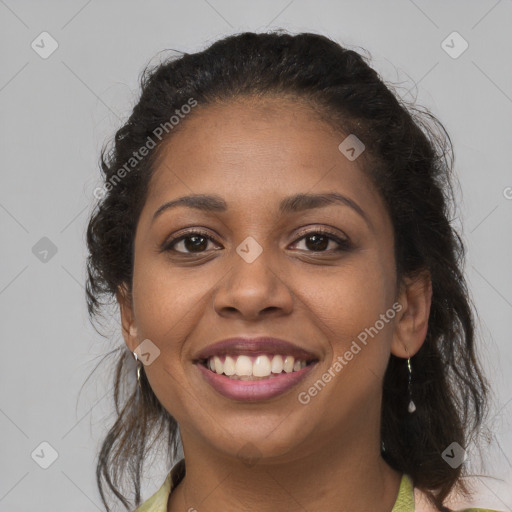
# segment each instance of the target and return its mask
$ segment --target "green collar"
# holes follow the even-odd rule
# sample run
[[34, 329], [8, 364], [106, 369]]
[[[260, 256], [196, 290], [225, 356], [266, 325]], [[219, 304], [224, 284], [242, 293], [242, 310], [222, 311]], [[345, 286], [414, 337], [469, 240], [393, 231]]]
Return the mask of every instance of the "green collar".
[[415, 509], [414, 492], [412, 481], [408, 475], [403, 474], [401, 481], [397, 498], [393, 507], [392, 512], [414, 512]]

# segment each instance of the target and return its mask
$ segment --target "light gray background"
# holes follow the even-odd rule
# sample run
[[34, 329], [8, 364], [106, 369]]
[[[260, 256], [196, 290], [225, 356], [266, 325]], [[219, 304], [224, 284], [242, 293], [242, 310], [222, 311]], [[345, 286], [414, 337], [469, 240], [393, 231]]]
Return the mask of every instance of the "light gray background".
[[[455, 144], [456, 168], [461, 181], [460, 216], [468, 249], [467, 274], [474, 300], [480, 313], [481, 352], [496, 394], [489, 424], [485, 473], [496, 478], [479, 478], [480, 504], [503, 510], [512, 510], [512, 381], [511, 377], [512, 345], [512, 237], [512, 138], [511, 1], [339, 1], [269, 0], [255, 2], [220, 0], [166, 1], [26, 1], [0, 0], [0, 36], [2, 52], [0, 71], [1, 174], [0, 211], [2, 262], [0, 269], [0, 330], [2, 345], [0, 416], [0, 511], [102, 511], [94, 473], [98, 445], [112, 419], [110, 396], [111, 379], [104, 365], [78, 394], [83, 383], [102, 355], [122, 341], [114, 320], [112, 342], [99, 337], [88, 323], [84, 297], [85, 225], [94, 200], [92, 192], [99, 183], [98, 155], [101, 146], [129, 114], [138, 93], [138, 75], [148, 61], [164, 48], [194, 52], [225, 35], [246, 30], [261, 31], [276, 28], [323, 33], [346, 45], [366, 47], [383, 78], [398, 85], [400, 95], [430, 108], [443, 121]], [[30, 46], [43, 30], [49, 32], [60, 46], [48, 59], [42, 59]], [[444, 51], [440, 43], [455, 30], [469, 43], [469, 48], [455, 60]], [[59, 454], [49, 469], [42, 469], [30, 456], [46, 440]], [[155, 461], [144, 483], [145, 498], [159, 488], [165, 476], [163, 466]], [[50, 238], [58, 252], [44, 263], [31, 250], [42, 237]]]

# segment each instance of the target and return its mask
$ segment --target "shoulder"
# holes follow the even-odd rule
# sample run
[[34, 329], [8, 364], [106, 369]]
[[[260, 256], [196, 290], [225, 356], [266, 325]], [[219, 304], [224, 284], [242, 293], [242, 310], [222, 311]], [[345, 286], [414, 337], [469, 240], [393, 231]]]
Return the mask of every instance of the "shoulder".
[[[414, 487], [414, 498], [415, 506], [414, 511], [417, 512], [439, 512], [429, 501], [424, 493], [419, 489]], [[447, 504], [449, 512], [504, 512], [493, 509], [469, 507], [470, 508], [462, 508], [452, 501], [452, 503], [448, 502]]]
[[135, 510], [132, 512], [166, 512], [170, 493], [182, 480], [186, 472], [185, 467], [184, 459], [177, 462], [168, 474], [165, 480], [159, 489], [149, 499], [144, 502]]
[[145, 501], [136, 509], [132, 512], [167, 512], [167, 507], [168, 499], [170, 491], [171, 483], [171, 474], [169, 473], [163, 484], [161, 486], [152, 496]]
[[466, 509], [460, 509], [452, 512], [500, 512], [493, 509], [481, 508], [464, 508]]

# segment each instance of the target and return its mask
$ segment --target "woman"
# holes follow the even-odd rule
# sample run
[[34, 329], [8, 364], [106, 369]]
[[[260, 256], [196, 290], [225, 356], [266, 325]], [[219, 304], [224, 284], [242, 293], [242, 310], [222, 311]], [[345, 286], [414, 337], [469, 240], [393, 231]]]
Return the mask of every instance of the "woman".
[[[476, 358], [472, 311], [462, 270], [464, 246], [451, 224], [451, 142], [444, 129], [437, 134], [427, 117], [443, 128], [433, 115], [402, 104], [360, 55], [322, 36], [246, 33], [221, 39], [206, 50], [164, 62], [142, 76], [142, 94], [127, 123], [117, 132], [111, 153], [101, 152], [105, 184], [96, 196], [102, 197], [88, 225], [88, 307], [93, 318], [110, 297], [118, 302], [126, 350], [121, 351], [114, 383], [118, 418], [103, 443], [97, 466], [98, 486], [107, 511], [102, 479], [128, 510], [130, 504], [119, 488], [124, 474], [132, 476], [137, 511], [316, 510], [414, 510], [414, 487], [417, 507], [446, 511], [451, 491], [469, 492], [463, 484], [465, 447], [482, 422], [486, 408], [487, 386]], [[182, 445], [184, 457], [173, 467], [158, 492], [141, 505], [140, 477], [154, 441], [162, 441], [171, 468]]]

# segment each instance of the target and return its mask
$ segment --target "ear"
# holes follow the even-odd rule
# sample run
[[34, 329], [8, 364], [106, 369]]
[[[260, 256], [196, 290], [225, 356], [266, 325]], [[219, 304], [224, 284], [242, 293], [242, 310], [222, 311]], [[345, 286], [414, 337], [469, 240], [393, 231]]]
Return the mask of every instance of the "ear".
[[123, 284], [119, 286], [117, 291], [116, 296], [120, 309], [122, 332], [123, 337], [127, 346], [131, 352], [134, 352], [136, 347], [138, 346], [137, 329], [135, 321], [131, 294], [125, 282]]
[[396, 317], [395, 327], [391, 349], [391, 353], [397, 357], [406, 358], [411, 357], [418, 352], [425, 340], [427, 332], [429, 319], [432, 295], [432, 286], [430, 274], [427, 269], [417, 274], [413, 277], [407, 277], [402, 280], [398, 301], [402, 306], [402, 308]]

